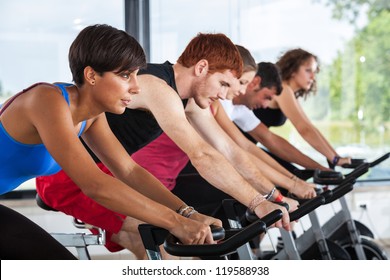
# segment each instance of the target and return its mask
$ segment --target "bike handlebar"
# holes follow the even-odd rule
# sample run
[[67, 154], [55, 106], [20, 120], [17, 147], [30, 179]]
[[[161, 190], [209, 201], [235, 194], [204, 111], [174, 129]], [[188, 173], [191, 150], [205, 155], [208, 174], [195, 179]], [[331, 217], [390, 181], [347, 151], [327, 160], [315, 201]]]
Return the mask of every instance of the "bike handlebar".
[[295, 221], [299, 219], [317, 208], [325, 203], [325, 198], [322, 196], [317, 196], [300, 205], [297, 210], [294, 211], [290, 213], [290, 219], [291, 221]]
[[362, 164], [367, 162], [366, 159], [357, 159], [352, 158], [350, 164], [344, 164], [340, 167], [347, 168], [355, 168]]
[[343, 175], [339, 172], [333, 171], [326, 171], [316, 170], [315, 172], [314, 179], [314, 183], [324, 185], [336, 185], [343, 184], [349, 182], [353, 182], [359, 177], [365, 173], [369, 170], [370, 164], [366, 162], [361, 164], [352, 171], [349, 173], [345, 175]]
[[[310, 199], [309, 199], [305, 201], [294, 211], [290, 213], [289, 212], [290, 217], [290, 221], [295, 221], [299, 219], [325, 203], [325, 197], [324, 197], [320, 195]], [[247, 210], [245, 214], [245, 218], [248, 223], [252, 223], [258, 220], [259, 218], [253, 213]], [[268, 227], [274, 223], [275, 222], [268, 222], [265, 218], [259, 219], [265, 222], [267, 227]]]
[[[228, 254], [234, 252], [238, 248], [248, 242], [256, 236], [262, 233], [266, 230], [266, 225], [263, 220], [259, 220], [244, 228], [237, 230], [233, 230], [235, 234], [217, 244], [189, 245], [185, 245], [178, 243], [178, 239], [171, 234], [169, 234], [164, 243], [164, 247], [167, 252], [172, 255], [179, 256], [220, 256]], [[282, 210], [275, 210], [264, 217], [264, 219], [278, 221], [282, 216]], [[226, 233], [230, 232], [226, 229]]]
[[390, 156], [390, 152], [377, 159], [369, 163], [371, 165], [369, 166], [370, 168], [375, 166], [382, 162], [383, 161], [389, 158]]
[[326, 198], [325, 204], [331, 203], [332, 202], [338, 199], [343, 196], [349, 192], [353, 190], [353, 183], [349, 182], [344, 182], [346, 183], [341, 184], [332, 190], [332, 196], [327, 199]]

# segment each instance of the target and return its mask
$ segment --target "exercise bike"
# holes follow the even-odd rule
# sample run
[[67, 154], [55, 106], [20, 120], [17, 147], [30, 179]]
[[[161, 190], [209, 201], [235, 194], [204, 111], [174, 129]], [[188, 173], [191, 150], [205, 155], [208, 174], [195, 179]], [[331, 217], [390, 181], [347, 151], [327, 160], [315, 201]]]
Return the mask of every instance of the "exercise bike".
[[[249, 211], [242, 205], [235, 200], [231, 199], [223, 201], [223, 206], [230, 225], [233, 228], [239, 228], [257, 221], [259, 218]], [[325, 191], [324, 194], [303, 202], [298, 209], [290, 213], [290, 220], [293, 221], [300, 219], [325, 203], [325, 198], [333, 194], [331, 191]], [[292, 232], [280, 229], [280, 232], [285, 245], [284, 250], [285, 255], [279, 258], [288, 259], [300, 260], [301, 258], [299, 250], [296, 246]], [[237, 251], [237, 259], [242, 260], [267, 259], [271, 258], [271, 252], [261, 252], [261, 254], [255, 254], [252, 249], [252, 247], [257, 247], [253, 240], [251, 240], [252, 246], [248, 243], [241, 247]], [[265, 257], [266, 254], [269, 257]]]
[[[349, 258], [365, 260], [366, 259], [388, 259], [384, 250], [373, 241], [373, 233], [363, 224], [353, 219], [349, 210], [346, 200], [343, 195], [338, 198], [334, 196], [325, 203], [325, 205], [337, 200], [342, 208], [337, 212], [321, 227], [316, 213], [309, 214], [312, 226], [308, 231], [304, 232], [297, 241], [303, 243], [310, 243], [314, 242], [318, 244], [324, 243], [325, 239], [328, 250], [322, 246], [322, 253], [330, 252], [333, 259], [347, 259], [344, 253], [348, 253]], [[343, 168], [354, 168], [354, 170], [346, 175], [336, 171], [332, 172], [322, 171], [316, 170], [312, 172], [313, 180], [316, 184], [323, 185], [326, 190], [330, 185], [335, 185], [345, 180], [354, 181], [359, 177], [366, 173], [368, 169], [378, 164], [388, 158], [390, 154], [390, 152], [368, 164], [365, 160], [357, 159], [353, 159], [350, 165], [344, 165]], [[305, 258], [311, 258], [317, 254], [315, 246], [307, 251]], [[309, 178], [310, 171], [306, 171], [305, 176]]]
[[167, 230], [148, 224], [143, 224], [139, 225], [138, 229], [149, 260], [162, 260], [160, 245], [163, 245], [166, 252], [174, 256], [187, 257], [198, 257], [204, 259], [224, 259], [228, 260], [230, 255], [234, 254], [238, 248], [256, 236], [266, 231], [266, 224], [272, 224], [281, 219], [282, 215], [282, 210], [275, 210], [267, 215], [262, 219], [244, 228], [238, 229], [226, 229], [219, 227], [211, 227], [214, 240], [219, 240], [218, 244], [190, 245], [184, 245], [179, 242], [178, 239], [171, 234]]
[[[295, 238], [291, 232], [280, 230], [281, 238], [283, 242], [283, 247], [279, 246], [272, 251], [263, 251], [259, 254], [255, 256], [251, 253], [251, 248], [248, 246], [239, 251], [239, 259], [286, 259], [292, 259], [296, 260], [305, 259], [323, 259], [327, 260], [334, 259], [350, 259], [350, 256], [346, 250], [336, 243], [326, 238], [321, 228], [315, 209], [324, 204], [330, 203], [342, 197], [353, 189], [353, 185], [355, 178], [366, 172], [369, 166], [365, 165], [357, 168], [344, 178], [341, 174], [325, 173], [317, 174], [318, 178], [326, 179], [339, 184], [337, 187], [331, 190], [318, 189], [318, 195], [314, 199], [308, 200], [299, 200], [301, 205], [298, 209], [303, 210], [310, 201], [320, 200], [321, 202], [318, 206], [305, 213], [309, 218], [312, 225], [310, 229], [305, 233], [304, 237]], [[245, 213], [244, 218], [240, 218], [244, 209], [239, 209], [237, 201], [234, 205], [229, 201], [230, 205], [225, 203], [225, 210], [229, 219], [229, 223], [234, 227], [238, 227], [249, 222], [254, 222], [257, 218], [248, 214], [248, 212]], [[292, 221], [297, 220], [294, 216], [295, 211], [289, 214]]]
[[[351, 259], [384, 260], [389, 259], [386, 253], [374, 240], [374, 235], [370, 229], [360, 222], [353, 219], [345, 198], [341, 198], [339, 202], [341, 206], [341, 211], [335, 212], [334, 216], [325, 223], [322, 228], [325, 235], [328, 239], [334, 241], [347, 251], [351, 257]], [[370, 168], [374, 167], [390, 157], [390, 153], [388, 153], [369, 163], [363, 159], [352, 159], [351, 165], [344, 165], [343, 168], [354, 168], [356, 169], [365, 164]], [[315, 176], [314, 178], [314, 182], [318, 182]]]
[[[79, 233], [50, 233], [52, 237], [53, 237], [65, 247], [75, 247], [79, 260], [91, 260], [91, 258], [88, 250], [88, 246], [93, 245], [105, 245], [106, 241], [106, 235], [105, 230], [93, 226], [85, 223], [73, 217], [73, 224], [76, 228], [83, 229], [95, 229], [97, 233], [95, 234], [90, 234], [78, 232]], [[36, 202], [38, 206], [44, 210], [57, 212], [59, 211], [51, 207], [44, 202], [38, 194], [36, 194]]]

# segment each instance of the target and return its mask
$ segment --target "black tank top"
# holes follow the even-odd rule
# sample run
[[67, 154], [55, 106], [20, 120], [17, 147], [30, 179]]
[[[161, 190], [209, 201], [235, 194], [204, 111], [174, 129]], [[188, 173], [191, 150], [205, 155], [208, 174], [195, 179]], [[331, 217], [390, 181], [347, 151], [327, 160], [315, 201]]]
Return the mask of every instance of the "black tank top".
[[252, 111], [254, 112], [254, 113], [261, 121], [263, 123], [268, 127], [276, 127], [281, 126], [285, 123], [287, 119], [286, 117], [280, 109], [264, 108], [259, 108]]
[[[285, 123], [287, 119], [286, 117], [280, 109], [263, 108], [260, 108], [253, 110], [254, 113], [261, 122], [268, 127], [274, 127], [281, 126]], [[242, 133], [251, 141], [256, 144], [257, 142], [249, 133], [245, 132], [239, 128]]]
[[[126, 108], [124, 113], [120, 115], [110, 113], [106, 113], [108, 122], [113, 132], [130, 155], [154, 140], [163, 132], [157, 121], [154, 117], [151, 112], [139, 109], [132, 109]], [[173, 64], [167, 61], [162, 64], [148, 64], [146, 68], [139, 71], [138, 75], [146, 74], [150, 74], [160, 78], [166, 82], [169, 86], [177, 92], [177, 89], [174, 77]], [[186, 105], [188, 100], [182, 100], [184, 108]], [[95, 156], [95, 161], [98, 161]]]

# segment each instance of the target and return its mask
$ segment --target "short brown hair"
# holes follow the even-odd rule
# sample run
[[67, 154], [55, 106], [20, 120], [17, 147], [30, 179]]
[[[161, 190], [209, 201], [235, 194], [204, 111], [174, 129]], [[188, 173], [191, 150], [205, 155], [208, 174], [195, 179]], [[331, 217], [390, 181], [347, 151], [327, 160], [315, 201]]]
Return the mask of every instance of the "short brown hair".
[[209, 34], [199, 33], [196, 37], [191, 40], [179, 58], [177, 62], [188, 68], [193, 66], [202, 59], [208, 60], [209, 66], [209, 70], [211, 73], [218, 72], [222, 72], [226, 70], [231, 70], [236, 77], [240, 77], [242, 75], [243, 65], [241, 57], [237, 48], [227, 36], [221, 33], [213, 34]]
[[78, 35], [71, 45], [69, 52], [69, 63], [73, 78], [73, 80], [78, 87], [84, 84], [84, 68], [88, 66], [92, 67], [97, 73], [102, 74], [105, 72], [116, 71], [119, 73], [123, 71], [133, 71], [139, 68], [146, 66], [146, 60], [144, 52], [139, 43], [134, 38], [124, 31], [120, 30], [108, 25], [100, 24], [85, 27]]

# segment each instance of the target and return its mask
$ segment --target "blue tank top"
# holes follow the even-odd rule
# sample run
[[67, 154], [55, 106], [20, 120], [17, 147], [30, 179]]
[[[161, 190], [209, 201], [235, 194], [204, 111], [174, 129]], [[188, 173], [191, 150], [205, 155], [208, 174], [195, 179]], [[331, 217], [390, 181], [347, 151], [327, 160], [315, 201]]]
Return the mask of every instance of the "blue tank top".
[[[0, 194], [3, 194], [12, 190], [19, 186], [22, 183], [38, 176], [54, 174], [61, 170], [61, 168], [52, 157], [43, 144], [25, 144], [18, 142], [11, 137], [0, 122]], [[60, 88], [63, 96], [69, 105], [69, 97], [65, 87], [72, 84], [54, 84]], [[79, 137], [85, 129], [86, 121], [83, 121], [79, 133]], [[15, 96], [16, 97], [38, 84], [36, 84]], [[14, 100], [10, 100], [6, 106], [7, 106]], [[7, 108], [5, 107], [2, 112]], [[2, 106], [0, 103], [0, 109]]]

